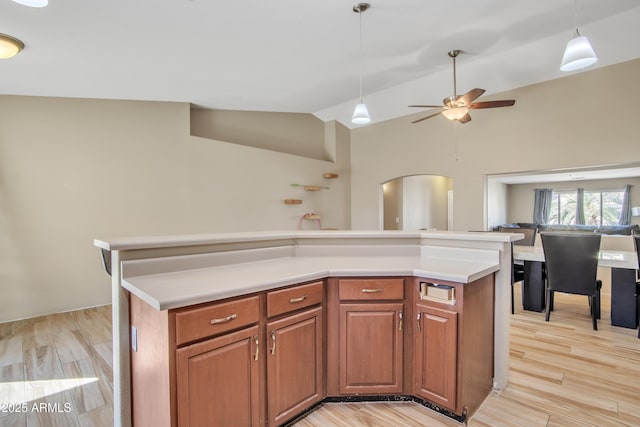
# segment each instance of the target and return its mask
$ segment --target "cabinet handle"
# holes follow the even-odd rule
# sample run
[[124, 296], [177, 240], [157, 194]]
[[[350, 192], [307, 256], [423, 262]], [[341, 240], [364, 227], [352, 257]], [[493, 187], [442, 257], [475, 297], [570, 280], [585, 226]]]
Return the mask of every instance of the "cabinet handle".
[[259, 356], [259, 340], [257, 334], [254, 338], [256, 349], [255, 353], [254, 360], [257, 361]]
[[417, 317], [417, 328], [418, 332], [421, 332], [421, 312], [418, 312]]
[[211, 325], [226, 323], [233, 320], [237, 318], [237, 313], [236, 315], [235, 313], [223, 318], [212, 319], [210, 322]]
[[380, 288], [374, 289], [369, 289], [365, 288], [360, 291], [363, 293], [382, 293], [383, 291], [384, 290]]
[[288, 301], [292, 304], [304, 301], [307, 297], [307, 295], [303, 295], [303, 296], [296, 298], [292, 298]]
[[403, 325], [403, 312], [401, 311], [400, 310], [398, 314], [399, 320], [399, 331], [402, 331]]
[[272, 342], [271, 355], [275, 355], [276, 345], [276, 336], [274, 331], [271, 331], [270, 336], [271, 336]]

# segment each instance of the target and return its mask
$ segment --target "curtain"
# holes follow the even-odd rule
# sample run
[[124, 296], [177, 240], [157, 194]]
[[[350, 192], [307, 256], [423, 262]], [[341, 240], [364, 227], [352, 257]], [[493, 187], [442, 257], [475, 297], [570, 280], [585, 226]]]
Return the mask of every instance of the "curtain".
[[585, 225], [584, 200], [584, 188], [578, 188], [576, 198], [576, 206], [575, 223], [578, 225]]
[[552, 189], [535, 189], [534, 209], [533, 216], [533, 221], [538, 224], [547, 224], [548, 222], [551, 207], [552, 197]]
[[620, 225], [630, 225], [631, 221], [631, 210], [630, 195], [630, 191], [631, 185], [626, 185], [624, 190], [622, 207], [619, 222]]

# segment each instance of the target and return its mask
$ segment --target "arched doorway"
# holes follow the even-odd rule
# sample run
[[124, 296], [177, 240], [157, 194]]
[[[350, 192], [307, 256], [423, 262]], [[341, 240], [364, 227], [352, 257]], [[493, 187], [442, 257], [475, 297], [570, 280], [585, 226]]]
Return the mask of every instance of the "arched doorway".
[[436, 175], [412, 175], [392, 179], [382, 184], [383, 210], [383, 218], [382, 222], [384, 230], [422, 230], [426, 229], [445, 230], [450, 228], [450, 216], [452, 215], [451, 196], [453, 189], [453, 179], [449, 177]]

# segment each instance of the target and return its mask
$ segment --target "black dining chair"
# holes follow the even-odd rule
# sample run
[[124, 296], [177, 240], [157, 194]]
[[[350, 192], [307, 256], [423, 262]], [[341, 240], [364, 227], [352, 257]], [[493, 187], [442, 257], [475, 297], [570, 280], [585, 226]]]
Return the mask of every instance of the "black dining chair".
[[596, 233], [567, 233], [551, 232], [540, 234], [545, 258], [546, 270], [546, 313], [545, 320], [549, 321], [555, 291], [588, 296], [593, 325], [593, 329], [597, 331], [597, 320], [600, 316], [600, 291], [603, 283], [596, 278], [601, 236]]
[[[638, 314], [638, 320], [639, 324], [638, 333], [638, 338], [640, 338], [640, 280], [636, 280], [636, 300], [637, 298], [636, 306], [636, 310]], [[634, 235], [634, 243], [639, 263], [639, 267], [637, 275], [637, 279], [640, 279], [640, 235]]]
[[[536, 227], [504, 227], [500, 226], [497, 230], [498, 232], [509, 233], [520, 233], [525, 235], [525, 238], [521, 240], [513, 242], [513, 245], [530, 246], [534, 245], [536, 233]], [[512, 267], [511, 290], [511, 313], [515, 315], [514, 304], [515, 306], [514, 297], [514, 284], [525, 280], [525, 270], [523, 264], [516, 264], [513, 260], [513, 247], [512, 249]]]

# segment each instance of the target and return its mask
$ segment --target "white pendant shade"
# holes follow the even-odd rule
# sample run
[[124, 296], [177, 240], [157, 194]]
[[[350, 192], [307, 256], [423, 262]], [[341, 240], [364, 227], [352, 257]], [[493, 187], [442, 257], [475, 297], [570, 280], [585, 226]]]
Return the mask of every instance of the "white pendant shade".
[[597, 62], [598, 58], [587, 38], [580, 35], [577, 28], [574, 36], [567, 44], [562, 60], [560, 70], [563, 71], [572, 71], [585, 68]]
[[38, 8], [45, 7], [48, 5], [48, 0], [12, 0], [16, 3], [18, 3], [25, 6]]
[[355, 108], [352, 118], [352, 123], [357, 124], [366, 124], [371, 121], [367, 107], [364, 103], [358, 103]]

